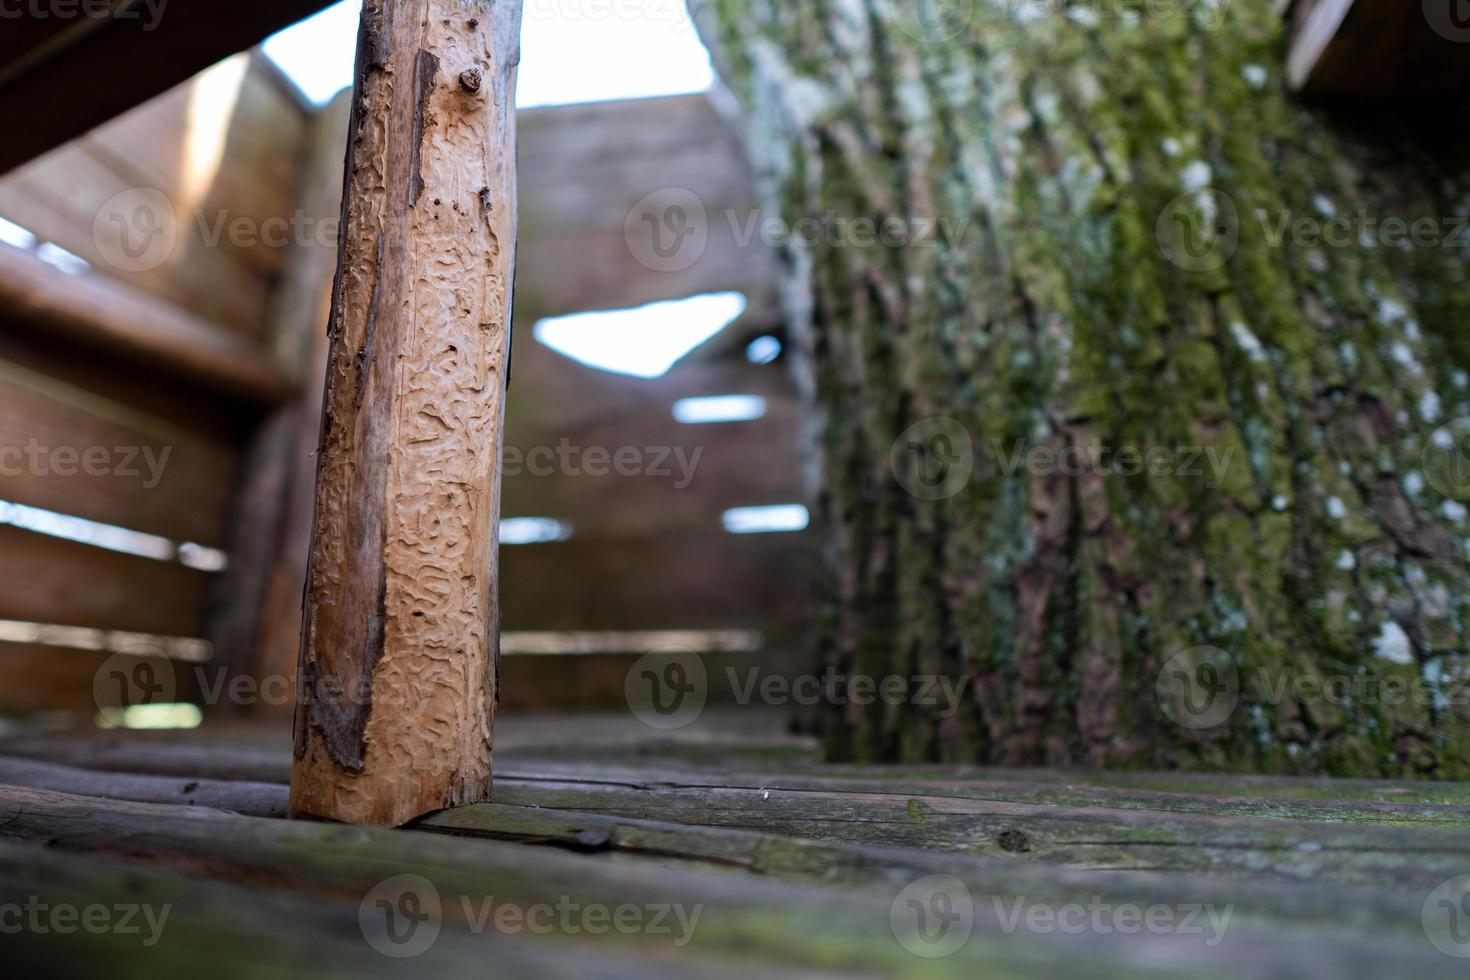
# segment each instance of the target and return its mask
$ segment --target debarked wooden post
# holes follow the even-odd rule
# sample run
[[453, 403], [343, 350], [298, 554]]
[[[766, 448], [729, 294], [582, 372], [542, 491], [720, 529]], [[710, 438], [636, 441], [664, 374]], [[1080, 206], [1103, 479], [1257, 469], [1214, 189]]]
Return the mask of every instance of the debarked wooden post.
[[489, 798], [498, 657], [497, 556], [501, 453], [515, 237], [514, 92], [521, 0], [365, 0], [344, 186], [341, 238], [329, 330], [330, 346], [298, 682], [290, 812], [363, 824], [397, 825], [432, 810]]

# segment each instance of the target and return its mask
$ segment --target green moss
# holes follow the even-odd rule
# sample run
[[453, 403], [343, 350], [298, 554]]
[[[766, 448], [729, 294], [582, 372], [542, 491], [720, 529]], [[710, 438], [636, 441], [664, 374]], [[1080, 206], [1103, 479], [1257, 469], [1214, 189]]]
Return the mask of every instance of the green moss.
[[[1467, 525], [1417, 473], [1424, 440], [1446, 419], [1470, 414], [1467, 265], [1452, 248], [1387, 246], [1355, 233], [1328, 247], [1296, 234], [1349, 214], [1431, 216], [1463, 213], [1470, 196], [1465, 140], [1432, 146], [1363, 110], [1347, 121], [1294, 101], [1282, 91], [1283, 23], [1266, 2], [1186, 6], [1143, 17], [1017, 16], [1013, 5], [979, 3], [966, 30], [937, 41], [903, 31], [877, 3], [719, 1], [702, 12], [720, 61], [749, 111], [752, 153], [772, 181], [768, 203], [790, 221], [805, 216], [942, 218], [965, 231], [933, 247], [813, 248], [792, 256], [791, 324], [811, 362], [824, 484], [818, 516], [826, 538], [821, 650], [842, 671], [936, 671], [971, 680], [973, 697], [948, 721], [921, 707], [841, 709], [828, 717], [829, 750], [838, 758], [1094, 764], [1464, 778], [1470, 738], [1470, 706], [1448, 690], [1467, 670]], [[908, 496], [887, 465], [894, 439], [915, 422], [938, 414], [968, 428], [982, 467], [960, 494], [937, 502]], [[1161, 707], [1154, 680], [1172, 654], [1198, 644], [1225, 649], [1242, 674], [1239, 707], [1209, 731], [1176, 724]], [[1145, 472], [1046, 473], [1000, 466], [995, 447], [1068, 451], [1091, 446], [1165, 451], [1176, 465]], [[1373, 683], [1399, 674], [1429, 688], [1412, 705], [1280, 695], [1282, 677]], [[1389, 623], [1409, 638], [1409, 665], [1380, 657], [1379, 636]], [[1186, 473], [1177, 454], [1212, 452], [1216, 469]], [[1209, 228], [1225, 229], [1225, 243], [1212, 253]]]

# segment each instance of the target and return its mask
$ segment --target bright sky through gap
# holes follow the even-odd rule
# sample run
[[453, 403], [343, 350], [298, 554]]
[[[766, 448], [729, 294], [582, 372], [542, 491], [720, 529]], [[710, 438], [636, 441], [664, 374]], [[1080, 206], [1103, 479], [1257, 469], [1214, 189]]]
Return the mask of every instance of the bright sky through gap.
[[[685, 0], [526, 0], [523, 17], [522, 50], [516, 104], [523, 107], [658, 96], [703, 91], [714, 85], [714, 75], [709, 58], [689, 18]], [[314, 103], [323, 104], [351, 83], [361, 0], [344, 0], [266, 40], [262, 48]]]
[[679, 360], [739, 318], [746, 311], [746, 297], [739, 292], [723, 292], [654, 303], [632, 309], [589, 312], [539, 320], [532, 329], [536, 340], [559, 353], [590, 367], [647, 379], [658, 378], [668, 372]]

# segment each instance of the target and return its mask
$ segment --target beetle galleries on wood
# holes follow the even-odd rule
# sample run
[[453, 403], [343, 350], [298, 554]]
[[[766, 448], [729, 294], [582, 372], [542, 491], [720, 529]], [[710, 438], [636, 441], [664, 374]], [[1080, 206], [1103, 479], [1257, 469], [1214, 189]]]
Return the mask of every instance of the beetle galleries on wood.
[[343, 230], [330, 319], [330, 346], [299, 673], [291, 813], [368, 824], [397, 825], [432, 810], [489, 798], [498, 655], [497, 542], [504, 395], [515, 237], [514, 86], [521, 8], [520, 0], [367, 0], [363, 12], [344, 187]]

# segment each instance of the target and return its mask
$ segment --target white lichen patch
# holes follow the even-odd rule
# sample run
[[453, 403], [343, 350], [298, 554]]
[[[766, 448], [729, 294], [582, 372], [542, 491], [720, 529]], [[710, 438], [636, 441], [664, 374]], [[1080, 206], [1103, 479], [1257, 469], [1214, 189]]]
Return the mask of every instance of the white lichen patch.
[[1413, 664], [1412, 652], [1408, 636], [1396, 622], [1390, 620], [1383, 624], [1374, 642], [1376, 657], [1397, 664]]
[[1260, 89], [1266, 87], [1270, 76], [1268, 71], [1264, 66], [1253, 64], [1243, 66], [1241, 73], [1246, 82], [1253, 88]]
[[1266, 360], [1264, 347], [1254, 333], [1243, 323], [1239, 321], [1233, 321], [1230, 325], [1231, 332], [1238, 345], [1247, 353], [1251, 360], [1263, 364]]
[[1355, 569], [1357, 565], [1356, 558], [1352, 552], [1348, 550], [1343, 550], [1340, 554], [1336, 562], [1336, 567], [1341, 570], [1346, 571], [1351, 571]]
[[1188, 164], [1181, 173], [1181, 180], [1185, 189], [1189, 191], [1196, 191], [1209, 187], [1214, 173], [1208, 163], [1201, 160], [1195, 160]]
[[1347, 516], [1348, 510], [1345, 504], [1340, 498], [1334, 496], [1327, 499], [1326, 504], [1326, 510], [1329, 516], [1336, 520], [1341, 520]]
[[1418, 401], [1418, 411], [1423, 421], [1432, 423], [1438, 420], [1442, 414], [1441, 401], [1437, 393], [1431, 390], [1426, 390], [1420, 397]]

